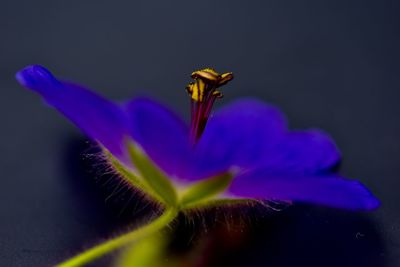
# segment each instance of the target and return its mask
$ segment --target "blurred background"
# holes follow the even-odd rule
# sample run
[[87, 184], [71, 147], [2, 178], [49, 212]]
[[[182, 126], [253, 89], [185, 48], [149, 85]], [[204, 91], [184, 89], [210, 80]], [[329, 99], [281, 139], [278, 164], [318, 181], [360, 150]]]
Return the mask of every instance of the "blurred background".
[[152, 212], [148, 205], [124, 192], [118, 192], [98, 177], [97, 170], [85, 155], [91, 146], [77, 129], [54, 110], [48, 109], [36, 95], [21, 88], [14, 79], [15, 72], [28, 64], [42, 64], [59, 76], [81, 83], [112, 99], [121, 100], [143, 94], [156, 97], [187, 117], [189, 112], [189, 100], [184, 89], [193, 70], [210, 66], [221, 72], [233, 71], [236, 79], [224, 89], [225, 97], [218, 106], [243, 96], [253, 96], [278, 105], [287, 115], [292, 128], [322, 128], [333, 136], [343, 154], [342, 174], [361, 180], [382, 202], [381, 209], [368, 213], [354, 213], [306, 205], [295, 205], [280, 212], [246, 211], [253, 220], [226, 235], [223, 222], [197, 239], [185, 221], [179, 222], [173, 247], [186, 247], [190, 244], [210, 244], [199, 266], [400, 266], [400, 125], [399, 121], [400, 109], [400, 5], [398, 1], [324, 1], [318, 0], [182, 1], [107, 1], [1, 0], [0, 5], [0, 172], [0, 266], [50, 266], [108, 237], [121, 233], [130, 226], [139, 224]]

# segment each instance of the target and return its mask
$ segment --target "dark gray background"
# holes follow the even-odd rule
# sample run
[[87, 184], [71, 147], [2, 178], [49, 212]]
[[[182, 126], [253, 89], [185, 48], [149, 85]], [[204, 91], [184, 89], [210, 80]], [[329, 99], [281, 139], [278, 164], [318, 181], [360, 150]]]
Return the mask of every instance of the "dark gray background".
[[353, 213], [309, 206], [297, 205], [269, 218], [261, 219], [254, 228], [254, 240], [235, 253], [225, 252], [225, 262], [221, 266], [276, 266], [400, 266], [400, 214], [399, 210], [400, 158], [399, 90], [400, 86], [400, 10], [398, 1], [269, 1], [60, 1], [48, 0], [26, 1], [0, 1], [0, 119], [1, 123], [0, 160], [1, 181], [0, 198], [0, 266], [50, 266], [113, 233], [122, 232], [115, 205], [104, 200], [103, 187], [96, 182], [81, 159], [87, 143], [78, 130], [56, 112], [45, 107], [37, 96], [21, 88], [14, 80], [15, 71], [30, 63], [42, 64], [58, 75], [92, 87], [109, 98], [125, 99], [137, 94], [152, 95], [169, 104], [183, 114], [188, 114], [188, 100], [184, 90], [191, 71], [210, 65], [221, 71], [233, 71], [237, 78], [223, 90], [226, 96], [220, 105], [242, 96], [253, 96], [279, 105], [287, 115], [293, 128], [319, 127], [331, 133], [343, 153], [342, 174], [359, 179], [371, 189], [382, 202], [381, 209], [370, 213]]

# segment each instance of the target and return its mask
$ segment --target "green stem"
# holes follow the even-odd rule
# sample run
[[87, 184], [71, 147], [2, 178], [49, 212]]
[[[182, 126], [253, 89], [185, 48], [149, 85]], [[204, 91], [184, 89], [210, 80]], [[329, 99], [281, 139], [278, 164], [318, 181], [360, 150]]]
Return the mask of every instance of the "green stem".
[[160, 230], [166, 226], [176, 218], [178, 211], [174, 208], [169, 208], [158, 218], [149, 224], [141, 228], [134, 230], [123, 235], [105, 242], [86, 251], [60, 264], [56, 265], [56, 267], [78, 267], [90, 262], [106, 254], [107, 253], [119, 248], [145, 236], [152, 233], [156, 232]]

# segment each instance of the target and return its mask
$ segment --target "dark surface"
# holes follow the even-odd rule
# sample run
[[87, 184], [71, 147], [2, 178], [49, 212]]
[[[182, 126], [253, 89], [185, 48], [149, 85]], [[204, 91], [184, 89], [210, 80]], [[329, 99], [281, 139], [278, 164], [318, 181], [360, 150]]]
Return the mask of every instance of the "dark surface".
[[400, 198], [400, 104], [400, 9], [397, 1], [154, 1], [14, 1], [0, 1], [0, 114], [1, 118], [0, 266], [49, 266], [107, 237], [123, 232], [130, 223], [137, 224], [145, 218], [133, 199], [124, 211], [124, 204], [130, 196], [115, 192], [111, 198], [104, 200], [110, 186], [98, 179], [81, 157], [87, 145], [77, 129], [54, 111], [46, 108], [37, 96], [19, 87], [14, 80], [14, 73], [25, 65], [36, 63], [45, 65], [56, 74], [90, 86], [111, 99], [125, 99], [137, 94], [149, 94], [161, 99], [183, 114], [188, 114], [188, 101], [184, 89], [191, 71], [206, 66], [212, 66], [221, 71], [233, 71], [237, 78], [224, 90], [226, 96], [221, 105], [241, 96], [254, 96], [279, 105], [287, 114], [293, 128], [319, 127], [331, 133], [343, 153], [342, 174], [359, 179], [371, 189], [382, 202], [381, 209], [370, 213], [352, 213], [317, 207], [296, 205], [279, 213], [268, 214], [249, 224], [247, 244], [217, 252], [218, 266], [400, 266], [400, 211], [398, 207]]

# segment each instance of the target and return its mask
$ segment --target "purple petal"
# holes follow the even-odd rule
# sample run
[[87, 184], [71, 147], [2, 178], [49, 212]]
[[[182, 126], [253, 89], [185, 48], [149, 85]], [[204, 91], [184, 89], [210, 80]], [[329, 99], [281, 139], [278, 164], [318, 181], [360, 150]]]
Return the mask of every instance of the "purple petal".
[[59, 81], [46, 69], [40, 66], [34, 65], [25, 68], [16, 74], [16, 78], [21, 85], [38, 93], [45, 99], [47, 103], [54, 107], [63, 114], [91, 138], [99, 142], [112, 153], [117, 157], [122, 158], [124, 154], [123, 145], [123, 139], [128, 133], [125, 127], [126, 120], [124, 112], [115, 104], [92, 92], [82, 87], [66, 82]]
[[189, 143], [189, 130], [187, 125], [174, 113], [162, 105], [149, 99], [139, 98], [128, 103], [127, 110], [130, 121], [131, 133], [134, 139], [145, 151], [154, 162], [169, 175], [173, 177], [178, 177], [182, 178], [186, 176], [185, 171], [190, 163], [191, 151], [191, 147]]
[[356, 210], [369, 210], [379, 207], [379, 202], [362, 184], [357, 181], [345, 179], [334, 175], [326, 176], [310, 176], [298, 174], [291, 174], [279, 171], [263, 170], [256, 170], [236, 177], [229, 188], [229, 193], [237, 197], [287, 201], [297, 201], [325, 205], [338, 208], [342, 208]]
[[290, 131], [269, 151], [269, 155], [265, 157], [264, 161], [260, 165], [265, 168], [282, 169], [291, 173], [297, 173], [312, 174], [328, 172], [340, 162], [341, 157], [340, 153], [331, 137], [320, 130], [307, 130], [303, 131]]
[[192, 170], [192, 176], [196, 178], [225, 171], [233, 166], [243, 169], [253, 168], [259, 166], [279, 168], [301, 173], [314, 173], [327, 172], [340, 161], [340, 153], [332, 139], [325, 133], [319, 130], [299, 131], [288, 131], [284, 115], [275, 107], [254, 99], [247, 99], [238, 101], [218, 111], [211, 117], [203, 135], [196, 147], [194, 166]]
[[255, 165], [266, 157], [270, 151], [283, 136], [286, 130], [286, 121], [284, 115], [275, 107], [253, 99], [245, 99], [233, 103], [225, 107], [218, 111], [210, 118], [202, 137], [196, 147], [194, 167], [192, 170], [193, 177], [200, 177], [225, 171], [232, 166], [247, 168]]

